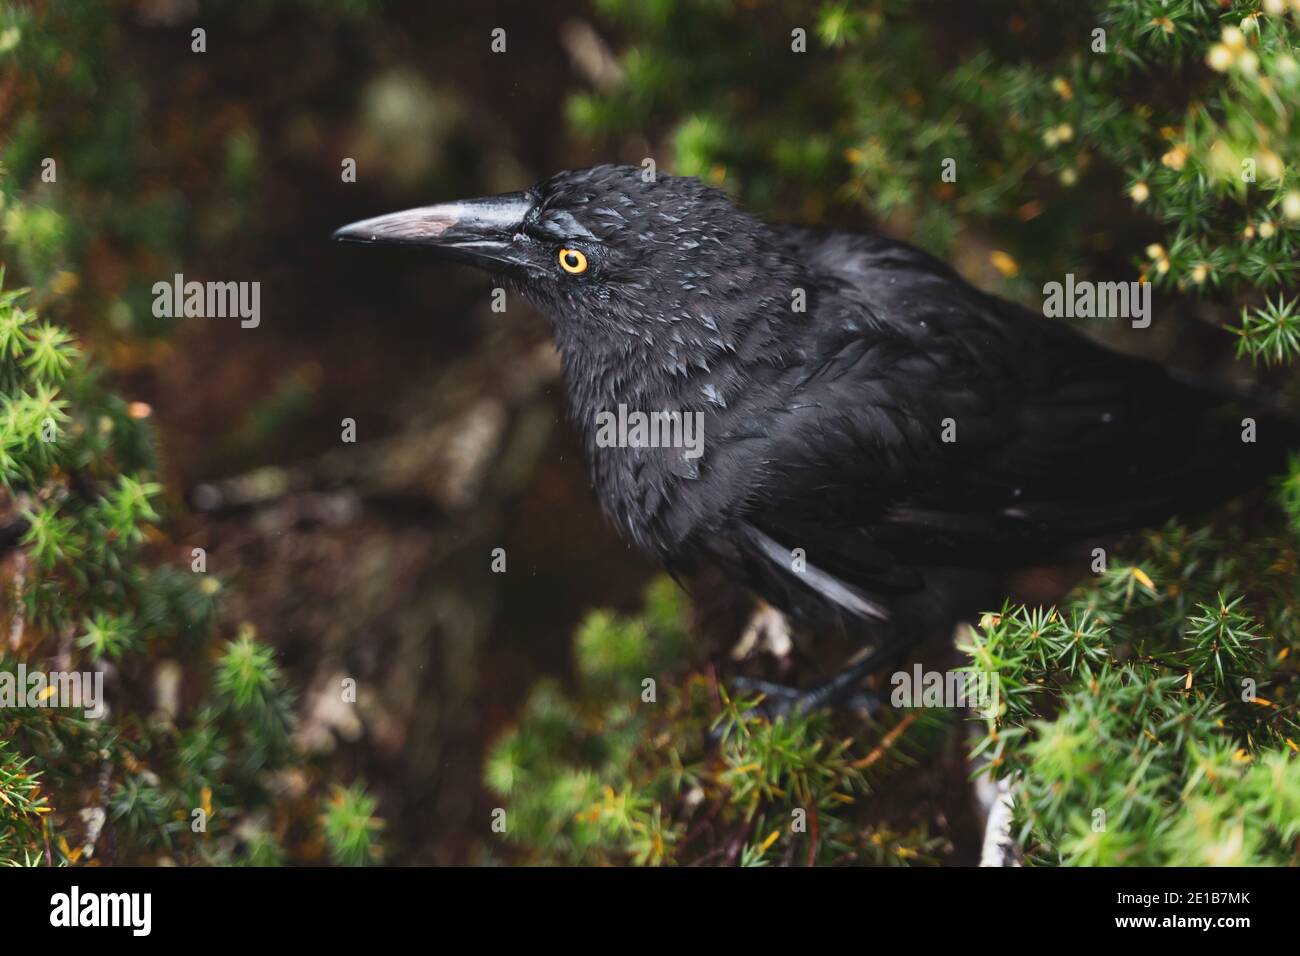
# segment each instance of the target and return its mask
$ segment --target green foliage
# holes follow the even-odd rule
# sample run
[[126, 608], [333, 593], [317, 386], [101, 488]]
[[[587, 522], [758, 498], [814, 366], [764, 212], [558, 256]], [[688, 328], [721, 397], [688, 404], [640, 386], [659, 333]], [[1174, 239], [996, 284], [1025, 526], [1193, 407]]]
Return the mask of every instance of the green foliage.
[[1297, 301], [1283, 302], [1280, 298], [1275, 302], [1267, 300], [1263, 306], [1252, 309], [1243, 306], [1240, 326], [1234, 330], [1240, 337], [1237, 344], [1237, 356], [1248, 356], [1254, 361], [1270, 365], [1286, 363], [1290, 357], [1300, 353], [1300, 314], [1296, 310]]
[[733, 699], [708, 676], [683, 672], [685, 603], [677, 587], [665, 577], [648, 588], [643, 614], [629, 618], [598, 610], [589, 615], [574, 639], [580, 687], [569, 697], [552, 682], [540, 683], [521, 710], [518, 726], [502, 736], [486, 759], [485, 784], [504, 801], [504, 838], [510, 850], [528, 862], [578, 864], [625, 862], [648, 865], [724, 862], [762, 866], [779, 859], [826, 863], [856, 859], [899, 865], [934, 861], [944, 845], [918, 827], [902, 833], [861, 823], [855, 813], [872, 780], [928, 748], [953, 728], [947, 713], [909, 716], [867, 738], [831, 740], [832, 721], [824, 713], [767, 720], [754, 709], [759, 699]]
[[4, 808], [0, 815], [0, 865], [36, 865], [40, 860], [40, 851], [46, 832], [45, 815], [51, 812], [47, 800], [41, 793], [38, 771], [32, 771], [28, 766], [32, 760], [16, 755], [6, 740], [0, 737], [0, 802]]
[[1297, 597], [1293, 548], [1173, 525], [1147, 536], [1145, 566], [1117, 565], [1059, 610], [1009, 608], [987, 617], [968, 643], [973, 669], [997, 676], [1002, 702], [975, 754], [987, 759], [984, 771], [1012, 780], [1021, 844], [1033, 861], [1079, 865], [1296, 865], [1300, 827], [1291, 812], [1300, 793], [1294, 664], [1300, 638], [1292, 608]]
[[[95, 3], [1, 4], [0, 9], [0, 100], [0, 506], [0, 674], [71, 671], [103, 678], [107, 714], [97, 717], [53, 703], [33, 706], [22, 686], [18, 705], [0, 707], [0, 864], [154, 863], [267, 864], [312, 857], [312, 845], [341, 863], [378, 860], [381, 851], [364, 836], [377, 828], [374, 802], [355, 786], [320, 820], [315, 812], [320, 798], [294, 802], [282, 779], [308, 760], [295, 743], [294, 695], [268, 647], [250, 629], [222, 621], [219, 578], [169, 563], [180, 550], [167, 539], [165, 490], [159, 479], [148, 412], [129, 405], [102, 383], [103, 348], [77, 344], [129, 333], [111, 344], [129, 349], [133, 332], [152, 331], [133, 321], [132, 299], [183, 249], [184, 215], [149, 179], [138, 133], [139, 89], [116, 44], [110, 7]], [[251, 191], [257, 172], [257, 141], [237, 132], [229, 139], [223, 182], [235, 198]], [[86, 265], [93, 248], [100, 274], [123, 278], [99, 289]], [[165, 707], [161, 688], [183, 670], [185, 680]], [[284, 838], [290, 830], [319, 837], [291, 850]], [[31, 288], [14, 288], [6, 273], [21, 275]], [[56, 158], [56, 177], [47, 180], [45, 158]], [[352, 0], [341, 5], [360, 11], [367, 4]], [[111, 331], [95, 323], [109, 316]]]
[[347, 788], [338, 787], [326, 802], [323, 817], [323, 828], [331, 859], [337, 864], [347, 866], [361, 866], [379, 861], [381, 854], [375, 835], [384, 825], [375, 816], [377, 801], [365, 793], [364, 788], [354, 785]]

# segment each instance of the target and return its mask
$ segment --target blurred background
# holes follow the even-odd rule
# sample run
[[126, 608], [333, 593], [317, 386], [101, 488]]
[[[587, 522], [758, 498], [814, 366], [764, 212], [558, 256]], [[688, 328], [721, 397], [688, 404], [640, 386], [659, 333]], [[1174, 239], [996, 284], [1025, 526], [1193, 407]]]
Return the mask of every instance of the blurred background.
[[[174, 328], [140, 329], [154, 321], [141, 294], [149, 269], [125, 279], [129, 330], [141, 339], [118, 349], [113, 371], [125, 394], [154, 408], [168, 489], [197, 507], [176, 542], [204, 546], [230, 597], [223, 613], [254, 624], [303, 693], [304, 734], [378, 795], [394, 863], [457, 863], [488, 831], [490, 806], [481, 788], [484, 745], [509, 719], [537, 676], [568, 669], [569, 636], [588, 606], [625, 603], [637, 595], [652, 569], [617, 540], [597, 513], [576, 441], [565, 420], [558, 366], [544, 322], [516, 301], [504, 315], [491, 312], [487, 279], [415, 254], [369, 254], [328, 242], [333, 228], [382, 211], [520, 188], [556, 170], [617, 158], [565, 135], [568, 93], [585, 82], [582, 64], [607, 69], [608, 49], [575, 7], [531, 3], [363, 5], [256, 4], [228, 8], [162, 0], [116, 11], [116, 56], [138, 82], [132, 141], [153, 182], [149, 201], [173, 205], [181, 254], [174, 259], [187, 278], [262, 281], [261, 328], [243, 331], [234, 322], [180, 320]], [[356, 708], [337, 702], [343, 676], [361, 687]], [[509, 574], [485, 574], [496, 547], [507, 549]], [[190, 28], [202, 19], [209, 52], [191, 53]], [[341, 444], [342, 419], [357, 421], [357, 445]], [[506, 29], [507, 53], [490, 52], [491, 32]], [[356, 159], [356, 183], [342, 181], [343, 158]], [[106, 249], [102, 269], [123, 268]]]
[[[481, 786], [483, 749], [539, 675], [568, 668], [569, 636], [586, 607], [635, 597], [652, 569], [618, 542], [597, 513], [574, 437], [564, 420], [559, 368], [544, 324], [521, 304], [493, 315], [485, 278], [403, 253], [369, 256], [327, 241], [337, 226], [386, 210], [519, 188], [556, 170], [618, 157], [565, 135], [568, 93], [612, 71], [609, 50], [582, 9], [548, 4], [207, 3], [148, 0], [137, 3], [18, 4], [5, 11], [16, 51], [34, 71], [38, 110], [7, 122], [11, 184], [38, 153], [59, 155], [62, 176], [9, 207], [8, 231], [26, 261], [10, 263], [10, 283], [38, 286], [33, 305], [65, 322], [108, 365], [113, 385], [156, 430], [170, 524], [162, 556], [173, 561], [202, 546], [224, 596], [222, 620], [251, 624], [275, 649], [299, 700], [303, 742], [346, 776], [372, 781], [396, 864], [462, 862], [490, 823]], [[188, 279], [261, 282], [261, 327], [241, 330], [238, 321], [156, 319], [151, 284], [176, 272]], [[510, 574], [485, 574], [495, 547], [507, 549]], [[356, 708], [338, 702], [344, 676], [361, 687]], [[358, 444], [341, 444], [342, 419], [355, 419]], [[507, 30], [507, 53], [491, 54], [492, 29]], [[191, 30], [206, 29], [206, 52], [194, 52]], [[343, 159], [356, 159], [356, 182], [343, 182]], [[17, 72], [5, 93], [19, 96]]]
[[[149, 533], [132, 561], [186, 567], [196, 546], [206, 550], [216, 634], [253, 633], [273, 651], [292, 694], [301, 764], [289, 760], [272, 792], [293, 796], [327, 778], [365, 781], [388, 863], [441, 864], [485, 861], [497, 796], [485, 787], [484, 756], [543, 676], [573, 687], [572, 635], [592, 607], [635, 613], [656, 570], [617, 539], [598, 513], [564, 404], [559, 366], [544, 322], [520, 301], [493, 314], [488, 279], [408, 250], [344, 248], [327, 240], [337, 226], [394, 209], [521, 188], [560, 169], [654, 158], [661, 170], [705, 177], [768, 217], [882, 229], [943, 255], [980, 286], [1034, 304], [1037, 288], [1067, 272], [1160, 282], [1160, 309], [1178, 316], [1126, 345], [1225, 379], [1253, 376], [1232, 362], [1237, 339], [1220, 327], [1293, 279], [1292, 173], [1271, 169], [1295, 133], [1274, 115], [1263, 145], [1249, 88], [1232, 88], [1242, 102], [1200, 119], [1191, 91], [1218, 80], [1201, 40], [1258, 3], [762, 2], [751, 0], [424, 3], [371, 0], [120, 0], [6, 4], [0, 17], [0, 104], [7, 284], [32, 287], [25, 305], [70, 330], [131, 421], [154, 435], [162, 531]], [[977, 848], [952, 740], [879, 815], [942, 833], [919, 843], [945, 861], [970, 861]], [[242, 330], [237, 320], [155, 318], [151, 286], [180, 272], [188, 280], [261, 282], [261, 326]], [[1239, 158], [1249, 152], [1276, 187], [1265, 203], [1224, 211]], [[322, 860], [325, 846], [284, 821], [269, 824], [294, 860]], [[1110, 30], [1113, 59], [1091, 57], [1087, 43], [1098, 23]], [[152, 658], [135, 667], [140, 689], [157, 685]], [[508, 574], [486, 573], [496, 547], [507, 551]], [[954, 157], [961, 186], [940, 179], [940, 162]], [[340, 703], [340, 681], [356, 680], [357, 703]], [[101, 796], [87, 768], [79, 779], [91, 804]], [[43, 158], [58, 158], [58, 180], [41, 179]], [[340, 441], [343, 419], [356, 421], [356, 445]], [[1199, 173], [1204, 189], [1191, 199], [1180, 190]], [[201, 681], [184, 679], [182, 695], [202, 697]]]

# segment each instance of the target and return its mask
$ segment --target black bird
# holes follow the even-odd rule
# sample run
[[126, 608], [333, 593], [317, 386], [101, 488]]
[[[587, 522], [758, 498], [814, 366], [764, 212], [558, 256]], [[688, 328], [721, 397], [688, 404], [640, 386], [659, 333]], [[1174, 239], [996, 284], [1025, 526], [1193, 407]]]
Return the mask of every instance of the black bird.
[[[951, 630], [959, 621], [1000, 603], [1008, 572], [1057, 558], [1070, 545], [1202, 509], [1247, 489], [1282, 467], [1300, 432], [1282, 415], [1179, 377], [1158, 364], [1113, 353], [1064, 325], [975, 289], [944, 264], [908, 245], [880, 236], [770, 225], [735, 207], [726, 195], [691, 178], [660, 175], [648, 181], [637, 168], [607, 165], [559, 174], [522, 192], [408, 210], [352, 224], [334, 233], [342, 241], [413, 244], [498, 274], [549, 318], [563, 363], [572, 418], [584, 437], [594, 488], [606, 513], [622, 533], [680, 577], [718, 570], [790, 616], [802, 631], [846, 630], [876, 641], [876, 651], [796, 700], [804, 708], [841, 698], [903, 646]], [[600, 426], [622, 406], [629, 411], [702, 414], [702, 456], [685, 447], [605, 447]]]

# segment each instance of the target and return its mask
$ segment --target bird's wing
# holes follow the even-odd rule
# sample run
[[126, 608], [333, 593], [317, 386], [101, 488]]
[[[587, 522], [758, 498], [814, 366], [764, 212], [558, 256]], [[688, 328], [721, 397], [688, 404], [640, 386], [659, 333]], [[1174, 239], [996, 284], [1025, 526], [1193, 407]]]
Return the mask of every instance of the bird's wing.
[[[835, 606], [858, 618], [884, 621], [889, 615], [884, 605], [864, 592], [861, 587], [850, 582], [855, 580], [864, 581], [878, 590], [879, 580], [859, 569], [844, 568], [843, 564], [844, 544], [840, 542], [834, 554], [826, 553], [827, 558], [839, 562], [833, 572], [811, 562], [796, 549], [788, 548], [752, 522], [742, 521], [738, 526], [741, 532], [741, 552], [750, 558], [750, 574], [769, 581], [776, 586], [776, 592], [807, 588]], [[752, 567], [757, 562], [762, 568]]]
[[1297, 438], [1295, 427], [1271, 419], [1254, 445], [1242, 443], [1239, 410], [1215, 393], [1176, 380], [1156, 364], [1115, 354], [1056, 322], [981, 293], [924, 253], [881, 238], [791, 232], [820, 279], [803, 352], [816, 357], [793, 384], [773, 422], [753, 498], [765, 504], [745, 519], [786, 549], [804, 548], [810, 563], [871, 594], [918, 585], [898, 568], [939, 564], [1009, 567], [1039, 559], [1062, 544], [1150, 523], [1181, 510], [1207, 506], [1243, 488], [1280, 463]]

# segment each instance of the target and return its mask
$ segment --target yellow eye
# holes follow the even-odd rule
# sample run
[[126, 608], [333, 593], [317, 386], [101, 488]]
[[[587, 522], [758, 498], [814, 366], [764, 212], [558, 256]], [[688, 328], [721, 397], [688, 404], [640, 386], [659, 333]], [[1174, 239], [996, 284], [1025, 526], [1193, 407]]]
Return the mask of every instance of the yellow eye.
[[588, 260], [584, 253], [575, 249], [561, 248], [558, 255], [560, 265], [568, 274], [580, 274], [586, 271], [588, 267]]

